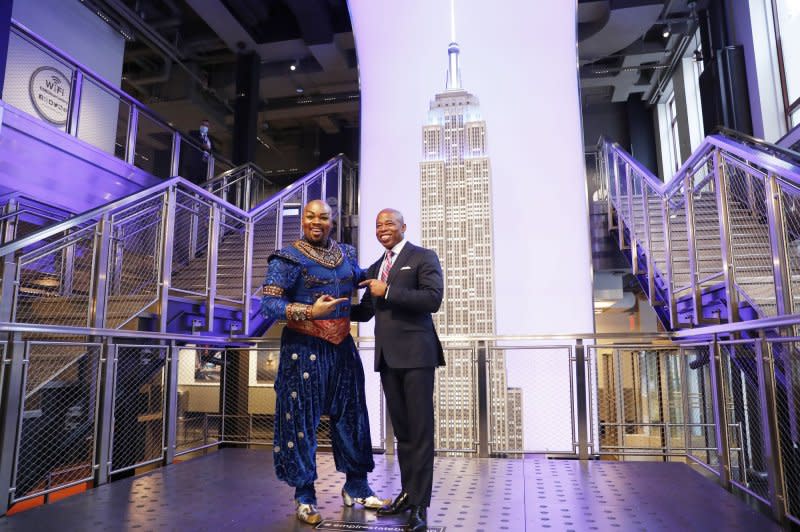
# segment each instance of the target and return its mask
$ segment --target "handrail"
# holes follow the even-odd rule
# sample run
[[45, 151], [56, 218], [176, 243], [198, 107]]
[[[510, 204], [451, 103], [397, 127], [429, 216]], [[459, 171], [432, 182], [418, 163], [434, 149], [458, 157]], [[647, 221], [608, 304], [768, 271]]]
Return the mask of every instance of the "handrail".
[[[17, 31], [25, 37], [55, 56], [90, 78], [104, 89], [127, 103], [138, 112], [143, 113], [163, 127], [180, 136], [180, 140], [189, 144], [197, 150], [204, 151], [203, 146], [188, 135], [183, 134], [157, 113], [129, 94], [116, 87], [104, 78], [74, 58], [31, 30], [23, 24], [12, 18], [10, 24], [12, 29]], [[80, 108], [80, 95], [73, 95], [68, 102], [68, 111], [67, 116], [72, 116], [76, 107]], [[228, 166], [235, 166], [230, 160], [214, 152], [213, 158], [222, 162]], [[68, 127], [67, 132], [75, 137], [75, 132]], [[179, 145], [175, 156], [179, 157]]]
[[643, 175], [650, 185], [661, 194], [665, 194], [677, 186], [681, 185], [686, 174], [691, 173], [713, 148], [720, 148], [757, 164], [767, 170], [778, 173], [784, 178], [800, 186], [800, 177], [790, 173], [800, 174], [800, 166], [769, 155], [761, 151], [720, 135], [709, 135], [683, 164], [669, 181], [663, 182], [616, 143], [610, 144], [617, 155]]
[[717, 133], [728, 137], [740, 139], [747, 144], [751, 144], [758, 148], [760, 148], [767, 152], [788, 158], [792, 162], [800, 162], [800, 152], [784, 147], [780, 146], [741, 132], [718, 125], [715, 129]]
[[90, 221], [96, 220], [100, 214], [128, 205], [132, 205], [149, 197], [154, 196], [176, 184], [189, 189], [194, 193], [210, 201], [224, 205], [226, 209], [247, 218], [248, 213], [235, 206], [231, 205], [198, 186], [180, 177], [175, 177], [156, 185], [102, 205], [59, 223], [44, 228], [0, 247], [0, 257], [7, 255], [39, 241]]

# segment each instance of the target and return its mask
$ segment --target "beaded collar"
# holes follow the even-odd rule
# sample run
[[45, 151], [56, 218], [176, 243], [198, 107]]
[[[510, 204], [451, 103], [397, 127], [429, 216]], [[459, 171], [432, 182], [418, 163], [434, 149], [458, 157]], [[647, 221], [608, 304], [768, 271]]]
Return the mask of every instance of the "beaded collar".
[[294, 242], [293, 245], [300, 253], [312, 260], [328, 268], [334, 268], [340, 265], [343, 260], [343, 254], [339, 245], [332, 239], [328, 239], [328, 243], [327, 247], [322, 247], [316, 246], [303, 239], [301, 239]]

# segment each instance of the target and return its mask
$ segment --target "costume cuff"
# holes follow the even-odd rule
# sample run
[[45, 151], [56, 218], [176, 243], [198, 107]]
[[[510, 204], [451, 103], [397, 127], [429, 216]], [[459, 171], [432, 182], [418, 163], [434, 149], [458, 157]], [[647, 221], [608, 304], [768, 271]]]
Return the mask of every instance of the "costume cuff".
[[293, 321], [312, 320], [312, 307], [313, 306], [299, 303], [289, 303], [286, 307], [286, 316], [288, 320]]

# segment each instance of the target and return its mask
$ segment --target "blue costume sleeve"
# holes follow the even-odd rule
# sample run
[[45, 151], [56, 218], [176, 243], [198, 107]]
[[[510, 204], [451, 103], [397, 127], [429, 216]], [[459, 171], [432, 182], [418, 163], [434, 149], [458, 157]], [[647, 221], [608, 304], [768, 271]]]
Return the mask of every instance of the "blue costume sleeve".
[[262, 296], [260, 311], [265, 318], [279, 319], [286, 319], [286, 306], [292, 302], [288, 299], [287, 294], [297, 281], [301, 272], [301, 265], [274, 255], [269, 261], [265, 280], [262, 291]]
[[351, 264], [354, 276], [354, 291], [358, 289], [358, 283], [366, 279], [366, 270], [361, 269], [358, 263], [357, 254], [356, 250], [353, 246], [346, 244], [341, 244], [342, 249], [346, 259]]

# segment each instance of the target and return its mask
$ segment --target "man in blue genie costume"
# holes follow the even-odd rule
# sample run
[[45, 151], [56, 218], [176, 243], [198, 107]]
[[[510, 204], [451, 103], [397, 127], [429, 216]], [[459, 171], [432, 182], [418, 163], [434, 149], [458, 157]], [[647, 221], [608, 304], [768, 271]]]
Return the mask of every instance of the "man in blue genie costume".
[[296, 516], [303, 522], [316, 525], [323, 519], [318, 511], [314, 483], [317, 477], [315, 456], [317, 447], [316, 434], [321, 415], [327, 414], [331, 419], [333, 452], [337, 471], [346, 473], [346, 481], [342, 491], [343, 502], [347, 507], [356, 503], [374, 510], [389, 502], [375, 496], [367, 481], [367, 475], [374, 467], [364, 385], [364, 373], [361, 359], [350, 333], [350, 297], [364, 276], [358, 264], [355, 249], [349, 245], [338, 243], [329, 238], [332, 226], [332, 212], [326, 201], [313, 200], [304, 207], [302, 218], [303, 238], [273, 253], [269, 258], [260, 311], [265, 317], [287, 321], [281, 337], [280, 361], [275, 384], [276, 401], [273, 457], [277, 477], [295, 488]]

